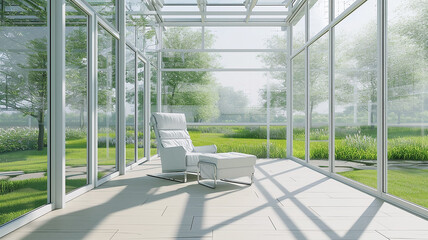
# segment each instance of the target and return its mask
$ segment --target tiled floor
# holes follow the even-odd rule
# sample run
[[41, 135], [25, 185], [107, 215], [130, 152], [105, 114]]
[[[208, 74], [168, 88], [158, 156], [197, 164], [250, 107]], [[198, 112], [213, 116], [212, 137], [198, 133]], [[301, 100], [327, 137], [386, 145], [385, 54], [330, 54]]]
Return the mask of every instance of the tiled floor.
[[45, 239], [115, 239], [249, 239], [378, 239], [428, 239], [428, 221], [361, 192], [289, 160], [267, 160], [259, 159], [256, 166], [255, 183], [251, 187], [226, 183], [220, 183], [215, 191], [197, 184], [195, 177], [190, 177], [189, 183], [178, 183], [149, 177], [145, 174], [160, 172], [160, 161], [152, 161], [136, 168], [124, 176], [118, 177], [96, 189], [85, 194], [68, 203], [65, 209], [54, 211], [8, 235], [3, 239], [26, 239], [30, 240]]

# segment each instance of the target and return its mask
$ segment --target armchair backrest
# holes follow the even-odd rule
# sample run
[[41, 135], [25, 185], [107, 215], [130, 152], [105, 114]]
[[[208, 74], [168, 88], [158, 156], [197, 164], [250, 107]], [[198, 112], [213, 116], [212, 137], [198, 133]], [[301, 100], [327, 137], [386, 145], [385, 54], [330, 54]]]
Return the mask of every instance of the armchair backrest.
[[189, 134], [187, 130], [187, 126], [186, 122], [185, 115], [181, 113], [153, 113], [151, 118], [157, 140], [158, 152], [160, 153], [163, 151], [159, 151], [163, 148], [182, 146], [188, 152], [192, 152], [194, 149], [194, 147]]

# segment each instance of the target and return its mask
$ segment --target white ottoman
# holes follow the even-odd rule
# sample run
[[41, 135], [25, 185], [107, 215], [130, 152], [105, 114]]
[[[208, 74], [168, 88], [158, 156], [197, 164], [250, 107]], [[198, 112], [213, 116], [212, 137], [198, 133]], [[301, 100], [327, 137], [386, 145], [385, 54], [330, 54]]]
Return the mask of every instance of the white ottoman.
[[[251, 185], [253, 181], [254, 172], [254, 168], [256, 161], [256, 156], [252, 155], [234, 152], [230, 152], [228, 153], [203, 154], [199, 156], [198, 170], [198, 183], [211, 188], [215, 188], [218, 180], [243, 184]], [[250, 178], [250, 183], [229, 180], [241, 177], [244, 177], [247, 176]], [[202, 178], [206, 178], [215, 180], [213, 186], [203, 183], [199, 180]]]

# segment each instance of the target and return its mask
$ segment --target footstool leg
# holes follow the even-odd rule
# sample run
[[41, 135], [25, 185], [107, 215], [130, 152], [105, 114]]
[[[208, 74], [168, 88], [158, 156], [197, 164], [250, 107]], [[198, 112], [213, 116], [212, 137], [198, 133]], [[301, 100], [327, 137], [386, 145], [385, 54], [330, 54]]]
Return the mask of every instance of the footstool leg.
[[[198, 171], [197, 178], [198, 184], [214, 189], [216, 188], [217, 182], [217, 166], [215, 164], [202, 162], [198, 162]], [[214, 177], [213, 181], [214, 181], [213, 185], [211, 185], [204, 183], [201, 180], [200, 182], [201, 174], [201, 163], [214, 166]]]
[[239, 181], [233, 180], [223, 179], [219, 179], [226, 182], [241, 184], [247, 185], [251, 186], [253, 182], [254, 174], [253, 172], [250, 177], [250, 183]]

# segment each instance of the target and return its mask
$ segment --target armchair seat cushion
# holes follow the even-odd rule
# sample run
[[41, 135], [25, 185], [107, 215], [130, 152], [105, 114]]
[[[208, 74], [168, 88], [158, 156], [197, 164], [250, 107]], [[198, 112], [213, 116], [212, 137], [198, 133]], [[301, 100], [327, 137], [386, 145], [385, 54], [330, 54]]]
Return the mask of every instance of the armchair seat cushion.
[[199, 157], [204, 153], [189, 152], [187, 153], [186, 154], [186, 165], [189, 166], [197, 166], [197, 165], [199, 161]]

